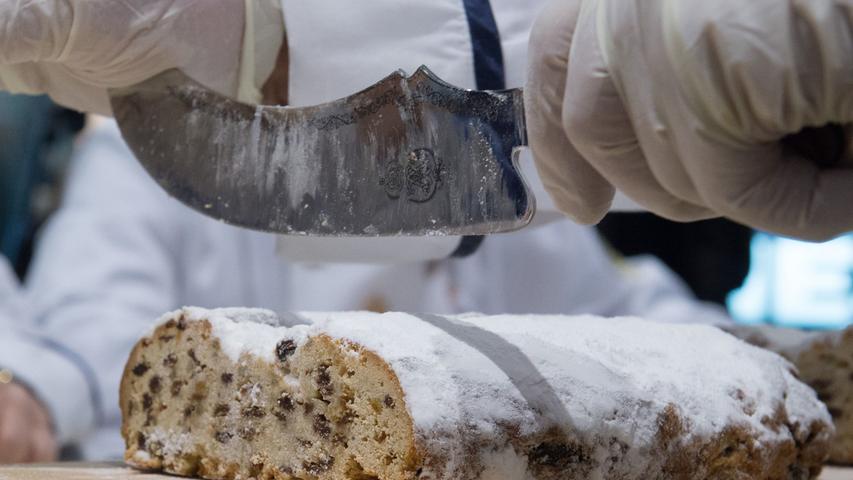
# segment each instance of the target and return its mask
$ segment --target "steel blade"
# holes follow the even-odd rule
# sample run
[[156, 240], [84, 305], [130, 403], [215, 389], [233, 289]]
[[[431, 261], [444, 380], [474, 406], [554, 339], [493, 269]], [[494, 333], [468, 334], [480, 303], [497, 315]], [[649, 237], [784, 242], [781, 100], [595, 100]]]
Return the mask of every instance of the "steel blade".
[[174, 69], [133, 87], [111, 92], [112, 107], [126, 143], [155, 180], [176, 198], [200, 212], [238, 226], [277, 233], [328, 236], [445, 235], [479, 235], [520, 229], [532, 219], [535, 201], [517, 168], [518, 149], [527, 143], [521, 90], [487, 92], [462, 90], [445, 83], [423, 67], [409, 78], [400, 70], [360, 93], [326, 104], [308, 107], [251, 106], [228, 99], [205, 88]]

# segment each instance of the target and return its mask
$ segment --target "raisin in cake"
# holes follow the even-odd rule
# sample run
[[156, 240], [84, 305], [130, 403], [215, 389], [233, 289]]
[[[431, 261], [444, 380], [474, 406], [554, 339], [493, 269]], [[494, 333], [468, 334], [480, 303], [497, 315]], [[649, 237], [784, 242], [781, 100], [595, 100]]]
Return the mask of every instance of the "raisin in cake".
[[131, 354], [120, 388], [127, 463], [141, 468], [215, 479], [429, 480], [684, 479], [805, 479], [817, 477], [827, 453], [832, 430], [829, 414], [812, 390], [792, 376], [790, 363], [773, 353], [748, 345], [713, 327], [657, 324], [631, 319], [548, 316], [440, 316], [360, 313], [304, 314], [283, 319], [267, 311], [184, 309], [165, 316], [150, 336], [141, 340]]
[[830, 450], [830, 462], [838, 464], [853, 465], [853, 326], [844, 331], [828, 332], [806, 332], [799, 330], [778, 328], [770, 326], [738, 326], [726, 328], [732, 333], [757, 346], [777, 352], [792, 361], [798, 369], [800, 378], [814, 389], [821, 400], [826, 403], [834, 422], [837, 433]]

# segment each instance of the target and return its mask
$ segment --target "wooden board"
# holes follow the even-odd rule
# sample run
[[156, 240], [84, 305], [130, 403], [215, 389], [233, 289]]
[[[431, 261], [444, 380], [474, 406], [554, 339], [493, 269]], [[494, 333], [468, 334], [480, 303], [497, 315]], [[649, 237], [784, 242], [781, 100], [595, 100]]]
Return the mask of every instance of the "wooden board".
[[[66, 463], [64, 464], [56, 464], [0, 467], [0, 480], [151, 480], [176, 480], [177, 477], [143, 473], [130, 469], [119, 463], [102, 464]], [[853, 468], [848, 469], [831, 468], [827, 467], [819, 480], [853, 480]]]

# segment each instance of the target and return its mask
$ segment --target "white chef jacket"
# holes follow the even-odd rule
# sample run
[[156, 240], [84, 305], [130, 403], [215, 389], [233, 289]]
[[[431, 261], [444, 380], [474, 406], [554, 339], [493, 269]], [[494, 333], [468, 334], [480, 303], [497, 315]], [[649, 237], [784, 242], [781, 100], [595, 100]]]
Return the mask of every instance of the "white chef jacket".
[[[469, 258], [389, 265], [295, 264], [275, 254], [276, 236], [235, 228], [202, 216], [169, 198], [142, 170], [121, 141], [114, 125], [105, 124], [87, 133], [78, 146], [62, 206], [42, 234], [26, 287], [32, 324], [46, 340], [39, 345], [50, 353], [16, 350], [14, 343], [0, 350], [0, 361], [30, 383], [52, 412], [61, 441], [79, 443], [88, 459], [119, 458], [123, 448], [119, 435], [118, 384], [130, 347], [160, 314], [184, 305], [264, 307], [279, 311], [377, 309], [436, 312], [637, 314], [660, 320], [726, 321], [720, 310], [693, 302], [679, 281], [651, 259], [628, 269], [618, 269], [610, 260], [593, 230], [564, 221], [487, 238], [479, 250]], [[425, 62], [442, 77], [463, 87], [474, 87], [472, 43], [465, 7], [478, 1], [374, 0], [370, 2], [319, 1], [303, 2], [283, 0], [292, 58], [291, 98], [296, 105], [349, 94], [398, 67], [410, 68]], [[501, 31], [507, 84], [521, 85], [526, 35], [540, 0], [493, 0], [494, 14]]]

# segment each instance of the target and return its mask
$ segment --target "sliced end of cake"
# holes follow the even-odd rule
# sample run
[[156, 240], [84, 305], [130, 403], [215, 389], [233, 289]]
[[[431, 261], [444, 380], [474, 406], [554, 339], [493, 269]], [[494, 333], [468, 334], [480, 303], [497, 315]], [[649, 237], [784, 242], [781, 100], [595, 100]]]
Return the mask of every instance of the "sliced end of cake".
[[267, 356], [271, 361], [244, 353], [235, 359], [224, 351], [208, 320], [190, 321], [182, 313], [158, 326], [153, 334], [139, 342], [130, 357], [121, 386], [122, 432], [127, 444], [126, 461], [133, 466], [183, 475], [199, 475], [207, 478], [310, 479], [414, 479], [419, 459], [402, 389], [393, 371], [379, 356], [354, 344], [319, 335], [308, 338], [277, 339]]

